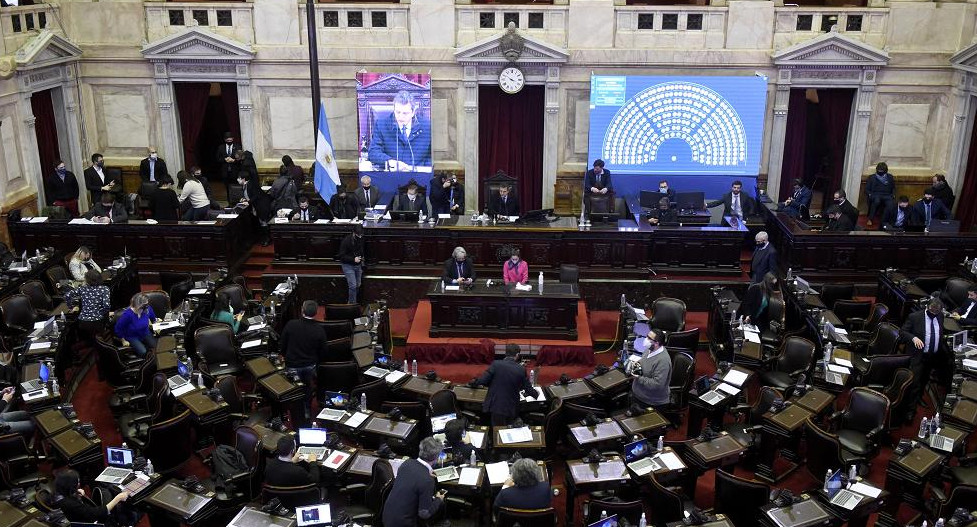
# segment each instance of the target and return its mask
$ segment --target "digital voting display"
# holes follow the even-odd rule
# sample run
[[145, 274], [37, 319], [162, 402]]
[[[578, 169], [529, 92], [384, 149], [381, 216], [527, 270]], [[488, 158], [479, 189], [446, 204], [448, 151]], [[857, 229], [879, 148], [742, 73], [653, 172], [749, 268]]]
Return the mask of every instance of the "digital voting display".
[[767, 88], [766, 78], [756, 76], [703, 76], [699, 77], [594, 75], [591, 80], [589, 146], [589, 160], [602, 159], [613, 175], [675, 176], [756, 176], [759, 172]]

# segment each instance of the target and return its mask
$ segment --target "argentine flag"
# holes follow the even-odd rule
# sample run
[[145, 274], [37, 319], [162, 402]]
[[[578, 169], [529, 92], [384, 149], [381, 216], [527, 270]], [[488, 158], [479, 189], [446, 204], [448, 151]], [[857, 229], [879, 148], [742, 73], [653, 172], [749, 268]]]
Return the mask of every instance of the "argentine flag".
[[327, 204], [336, 192], [336, 187], [341, 183], [336, 162], [326, 115], [324, 103], [320, 102], [315, 158], [314, 184], [317, 191]]

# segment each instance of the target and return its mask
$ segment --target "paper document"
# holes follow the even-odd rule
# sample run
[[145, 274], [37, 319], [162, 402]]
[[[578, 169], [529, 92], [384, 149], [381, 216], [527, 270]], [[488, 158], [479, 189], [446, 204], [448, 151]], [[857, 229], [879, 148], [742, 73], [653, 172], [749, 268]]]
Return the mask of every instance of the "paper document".
[[203, 220], [199, 221], [194, 222], [199, 225], [216, 225], [216, 220]]
[[355, 412], [344, 424], [344, 425], [354, 429], [359, 427], [369, 416], [369, 414], [362, 412]]
[[93, 224], [95, 223], [86, 218], [73, 218], [67, 223], [72, 224]]
[[348, 224], [352, 221], [348, 218], [335, 218], [331, 221], [336, 224]]
[[387, 383], [394, 383], [398, 381], [402, 378], [408, 375], [407, 373], [398, 370], [394, 370], [389, 373], [384, 377]]
[[41, 329], [52, 319], [45, 319], [34, 323], [33, 328], [35, 330]]
[[47, 388], [42, 389], [34, 392], [30, 392], [22, 393], [21, 397], [25, 402], [37, 399], [44, 398], [49, 396], [49, 392]]
[[829, 364], [827, 369], [832, 372], [846, 375], [851, 373], [849, 368], [841, 365]]
[[262, 329], [266, 327], [266, 323], [257, 323], [259, 324], [251, 325], [247, 327], [248, 331], [256, 331]]
[[271, 190], [272, 186], [268, 185], [263, 185], [259, 188], [264, 191], [266, 192], [270, 190]]
[[841, 358], [837, 357], [832, 357], [832, 361], [837, 364], [845, 367], [849, 369], [849, 370], [854, 367], [853, 366], [852, 362], [846, 359]]
[[522, 427], [518, 428], [512, 428], [500, 430], [500, 439], [503, 444], [511, 444], [531, 441], [533, 437], [531, 430], [527, 427]]
[[965, 359], [961, 362], [963, 366], [971, 369], [977, 369], [977, 360], [973, 359]]
[[519, 395], [520, 399], [520, 402], [535, 401], [545, 401], [546, 399], [542, 388], [537, 386], [538, 387], [533, 387], [537, 394], [534, 398], [530, 399], [526, 398], [521, 391]]
[[485, 433], [476, 431], [468, 431], [467, 434], [471, 445], [477, 449], [483, 448]]
[[51, 342], [47, 341], [41, 341], [37, 342], [34, 342], [29, 346], [29, 350], [47, 349], [51, 347]]
[[515, 289], [521, 291], [531, 291], [533, 287], [529, 284], [522, 284], [518, 283], [515, 285]]
[[186, 383], [171, 391], [174, 397], [179, 397], [183, 395], [192, 392], [198, 388], [191, 383]]
[[746, 331], [744, 333], [744, 337], [747, 341], [759, 344], [761, 341], [760, 334], [758, 333]]
[[490, 484], [502, 484], [509, 478], [510, 474], [508, 463], [505, 460], [500, 462], [485, 465], [486, 472], [489, 479]]
[[206, 294], [209, 290], [205, 288], [194, 288], [194, 289], [189, 290], [188, 295], [199, 295]]
[[857, 493], [873, 498], [877, 498], [881, 494], [882, 490], [873, 486], [864, 483], [858, 482], [851, 485], [850, 490]]
[[449, 219], [451, 218], [451, 214], [449, 214], [439, 213], [437, 216], [438, 219]]
[[238, 217], [238, 214], [234, 213], [221, 213], [223, 214], [218, 214], [217, 218], [220, 219], [234, 219]]
[[252, 340], [244, 342], [241, 346], [241, 349], [246, 349], [259, 346], [261, 344], [261, 340], [259, 339], [255, 339], [257, 340]]
[[30, 219], [30, 223], [43, 223], [47, 221], [49, 217], [34, 217]]
[[731, 369], [724, 375], [722, 379], [723, 381], [738, 387], [742, 386], [743, 382], [745, 382], [749, 376], [748, 373], [733, 369]]
[[339, 450], [334, 450], [329, 453], [326, 458], [322, 460], [322, 465], [333, 470], [338, 470], [351, 455], [350, 453]]
[[328, 219], [318, 219], [313, 223], [316, 224], [326, 224], [330, 223], [330, 220]]
[[720, 383], [717, 389], [726, 393], [730, 395], [737, 395], [741, 390], [738, 388], [728, 384], [724, 383]]
[[460, 290], [460, 286], [456, 285], [446, 285], [444, 289], [446, 291], [458, 291]]
[[364, 374], [372, 377], [379, 378], [386, 376], [389, 372], [389, 370], [375, 366], [371, 366], [370, 368], [363, 372]]
[[659, 460], [670, 470], [678, 470], [686, 468], [686, 466], [678, 456], [673, 452], [667, 452], [659, 455]]
[[171, 328], [180, 326], [180, 321], [166, 321], [164, 322], [160, 322], [153, 325], [153, 330], [157, 332], [165, 330]]
[[461, 472], [457, 483], [460, 485], [473, 486], [477, 485], [479, 476], [481, 472], [481, 468], [466, 467], [461, 469]]

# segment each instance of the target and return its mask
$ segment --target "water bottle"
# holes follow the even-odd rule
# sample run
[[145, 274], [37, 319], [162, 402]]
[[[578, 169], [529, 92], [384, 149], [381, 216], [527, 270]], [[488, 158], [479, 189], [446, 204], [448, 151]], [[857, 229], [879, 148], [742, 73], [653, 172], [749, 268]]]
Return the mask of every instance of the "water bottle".
[[934, 434], [938, 432], [941, 424], [940, 414], [937, 411], [931, 421], [931, 429]]
[[440, 289], [443, 294], [445, 290], [445, 283], [442, 279]]
[[858, 472], [857, 470], [857, 466], [854, 464], [852, 464], [849, 469], [848, 478], [850, 482], [852, 482], [856, 481]]
[[620, 308], [623, 309], [627, 306], [626, 295], [622, 293], [621, 296], [620, 304]]
[[367, 396], [365, 392], [362, 392], [360, 398], [360, 410], [364, 412], [368, 411], [367, 410]]
[[918, 439], [925, 439], [927, 435], [929, 428], [928, 423], [928, 419], [923, 416], [918, 433]]
[[270, 316], [273, 320], [276, 316], [276, 305], [273, 301], [270, 305]]
[[609, 518], [606, 510], [602, 510], [601, 514], [599, 519], [602, 520]]
[[544, 272], [540, 271], [538, 277], [538, 283], [540, 290], [542, 290], [544, 283], [544, 278], [543, 273]]
[[663, 450], [664, 446], [664, 437], [665, 436], [661, 435], [658, 438], [657, 445], [657, 449], [660, 453]]
[[203, 376], [201, 372], [197, 372], [197, 383], [196, 383], [198, 387], [203, 388], [204, 386], [204, 380]]
[[476, 454], [475, 449], [473, 449], [470, 455], [469, 464], [469, 466], [474, 467], [477, 465], [477, 458]]
[[535, 370], [530, 370], [529, 375], [529, 381], [531, 385], [535, 387], [536, 385], [536, 375]]
[[945, 523], [943, 518], [938, 518], [935, 523], [935, 527], [944, 527], [944, 523]]
[[154, 468], [151, 459], [147, 458], [147, 462], [145, 468], [145, 474], [150, 476], [155, 473], [154, 472]]
[[921, 527], [928, 527], [928, 521], [924, 520], [921, 525]]
[[829, 490], [830, 482], [832, 474], [832, 472], [829, 468], [826, 473], [826, 475], [824, 479], [823, 488], [824, 492], [828, 492]]
[[55, 376], [52, 380], [52, 390], [53, 394], [55, 394], [59, 393], [59, 386], [58, 381], [56, 377]]
[[833, 345], [831, 342], [827, 342], [823, 347], [824, 355], [824, 361], [826, 366], [831, 362], [833, 350]]
[[411, 375], [413, 376], [417, 376], [418, 374], [418, 364], [416, 359], [413, 359], [411, 365]]
[[793, 277], [792, 268], [788, 268], [786, 279], [787, 282], [791, 282], [793, 279]]
[[646, 515], [643, 511], [642, 513], [638, 523], [638, 527], [647, 527], [647, 522]]
[[408, 374], [410, 373], [409, 364], [406, 359], [403, 362], [402, 366], [403, 370], [404, 373]]

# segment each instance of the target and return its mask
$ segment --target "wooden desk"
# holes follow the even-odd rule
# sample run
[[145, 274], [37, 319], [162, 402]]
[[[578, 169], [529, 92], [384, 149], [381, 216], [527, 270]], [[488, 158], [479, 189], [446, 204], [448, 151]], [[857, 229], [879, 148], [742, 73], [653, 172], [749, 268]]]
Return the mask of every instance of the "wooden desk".
[[[800, 433], [806, 420], [812, 416], [813, 412], [799, 405], [791, 405], [775, 414], [769, 412], [763, 413], [762, 444], [759, 454], [759, 459], [755, 473], [760, 478], [773, 483], [778, 482], [791, 473], [799, 466], [799, 460], [796, 454]], [[785, 456], [788, 466], [786, 470], [778, 474], [774, 469], [777, 453], [781, 451], [780, 447], [786, 443], [790, 448], [791, 454]]]
[[639, 434], [651, 438], [655, 436], [664, 434], [665, 429], [670, 425], [669, 421], [654, 409], [650, 408], [644, 413], [640, 415], [630, 417], [622, 416], [616, 418], [624, 431], [630, 436]]
[[262, 425], [255, 424], [251, 427], [258, 433], [262, 447], [269, 453], [274, 453], [277, 447], [278, 440], [286, 435], [295, 435], [295, 431], [291, 431], [284, 433], [275, 431]]
[[216, 402], [205, 394], [203, 390], [199, 389], [185, 394], [178, 397], [178, 401], [188, 408], [195, 416], [199, 425], [212, 425], [220, 422], [227, 418], [229, 413], [229, 404], [225, 401]]
[[450, 383], [439, 381], [432, 381], [419, 376], [411, 376], [399, 389], [409, 393], [419, 400], [426, 401], [430, 399], [433, 394], [441, 390], [446, 389], [450, 386]]
[[[349, 464], [346, 470], [346, 474], [368, 478], [371, 476], [373, 464], [380, 458], [376, 456], [374, 451], [368, 450], [359, 450]], [[410, 458], [406, 456], [402, 456], [397, 458], [386, 460], [391, 464], [395, 477], [402, 463]]]
[[533, 291], [510, 290], [505, 287], [488, 287], [479, 281], [455, 291], [449, 290], [441, 291], [439, 282], [433, 282], [428, 290], [427, 297], [431, 304], [432, 318], [430, 332], [430, 337], [459, 337], [496, 336], [501, 332], [512, 338], [523, 337], [576, 340], [577, 336], [576, 320], [580, 296], [577, 284], [546, 283], [541, 293], [536, 283], [532, 284]]
[[688, 452], [692, 456], [706, 469], [729, 465], [735, 463], [738, 459], [741, 453], [745, 451], [745, 447], [725, 432], [717, 438], [710, 441], [703, 441], [693, 440]]
[[598, 489], [605, 490], [616, 488], [631, 480], [630, 475], [624, 461], [619, 457], [613, 457], [604, 462], [596, 463], [588, 463], [582, 460], [567, 460], [567, 467], [565, 475], [565, 480], [567, 491], [566, 525], [574, 525], [575, 502], [578, 494]]
[[972, 401], [977, 401], [977, 381], [970, 379], [965, 379], [960, 386], [959, 395], [963, 397]]
[[812, 412], [813, 414], [818, 415], [830, 406], [835, 399], [834, 395], [819, 389], [813, 388], [800, 397], [791, 398], [791, 401], [800, 406]]
[[504, 444], [501, 439], [501, 431], [513, 427], [503, 426], [492, 426], [493, 447], [497, 450], [540, 450], [545, 448], [545, 438], [542, 426], [529, 426], [533, 438], [529, 441], [517, 443]]
[[545, 388], [552, 400], [558, 398], [566, 401], [571, 401], [572, 399], [583, 398], [593, 395], [593, 391], [586, 382], [579, 380], [574, 380], [566, 385], [558, 384], [553, 384]]
[[34, 419], [40, 432], [42, 437], [48, 437], [64, 431], [73, 426], [73, 422], [67, 419], [61, 411], [56, 409], [51, 409], [34, 416]]
[[616, 368], [612, 368], [602, 375], [597, 375], [585, 377], [585, 381], [593, 387], [597, 394], [606, 397], [620, 393], [629, 389], [633, 378], [620, 369]]
[[393, 421], [383, 414], [377, 413], [373, 413], [364, 423], [361, 429], [362, 436], [366, 439], [371, 436], [376, 445], [385, 441], [389, 443], [392, 449], [400, 445], [405, 447], [411, 443], [416, 439], [419, 432], [419, 428], [416, 420], [410, 419], [404, 419], [400, 421]]
[[620, 424], [617, 421], [607, 418], [595, 426], [591, 427], [587, 426], [571, 426], [569, 430], [571, 439], [575, 445], [581, 449], [592, 448], [596, 448], [602, 450], [601, 446], [610, 443], [615, 443], [619, 444], [628, 437]]

